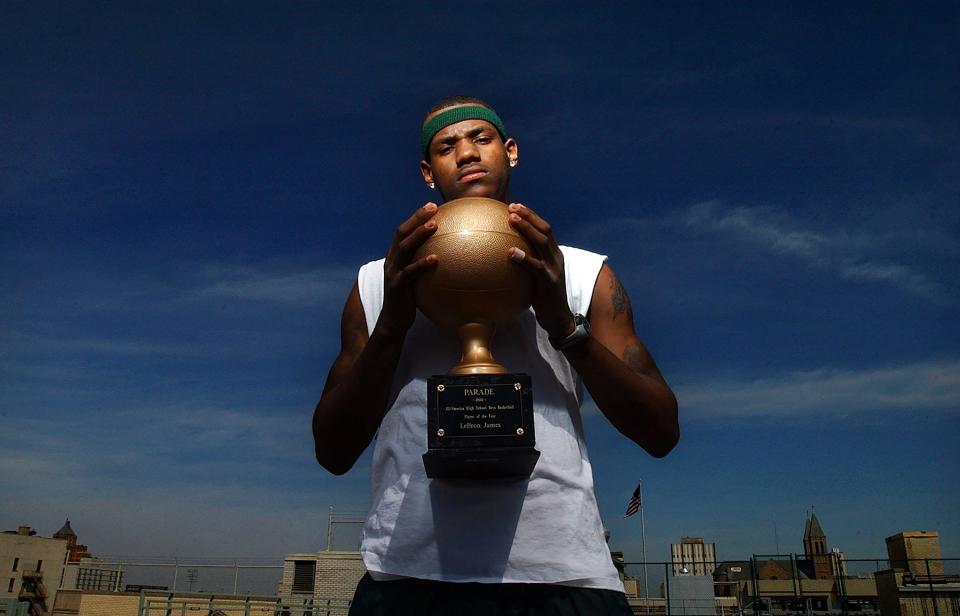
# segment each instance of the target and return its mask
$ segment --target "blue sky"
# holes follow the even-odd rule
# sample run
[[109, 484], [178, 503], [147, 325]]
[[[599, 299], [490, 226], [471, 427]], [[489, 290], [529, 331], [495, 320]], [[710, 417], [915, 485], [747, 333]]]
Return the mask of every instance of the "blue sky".
[[814, 506], [831, 543], [853, 557], [883, 556], [883, 538], [901, 530], [939, 529], [945, 553], [960, 557], [960, 424], [960, 216], [960, 59], [957, 3], [690, 3], [559, 6], [537, 3], [344, 5], [209, 3], [5, 3], [0, 10], [0, 304], [0, 527], [31, 524], [50, 535], [69, 515], [83, 542], [99, 555], [271, 557], [323, 547], [327, 507], [365, 509], [370, 452], [344, 477], [328, 476], [313, 460], [309, 418], [338, 345], [339, 311], [359, 264], [383, 255], [395, 225], [432, 196], [417, 173], [419, 120], [432, 101], [455, 92], [480, 96], [494, 104], [521, 147], [511, 195], [550, 219], [561, 242], [605, 253], [632, 296], [637, 326], [681, 401], [682, 441], [667, 459], [653, 460], [614, 431], [590, 403], [585, 412], [600, 505], [615, 546], [640, 559], [639, 519], [621, 516], [638, 478], [645, 481], [647, 555], [661, 561], [681, 535], [703, 535], [725, 559], [775, 551], [774, 525], [782, 552], [800, 551], [804, 514]]

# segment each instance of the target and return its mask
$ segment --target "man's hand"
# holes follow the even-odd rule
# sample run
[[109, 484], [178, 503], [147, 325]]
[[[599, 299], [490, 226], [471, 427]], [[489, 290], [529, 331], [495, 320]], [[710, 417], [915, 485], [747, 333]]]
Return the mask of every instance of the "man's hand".
[[437, 225], [432, 219], [439, 207], [430, 201], [420, 208], [396, 229], [393, 241], [386, 255], [384, 267], [384, 300], [377, 327], [382, 329], [383, 333], [394, 335], [406, 333], [416, 317], [416, 306], [413, 289], [413, 283], [417, 275], [425, 269], [436, 264], [438, 257], [434, 254], [425, 255], [418, 259], [413, 259], [415, 254], [425, 241], [435, 233]]
[[531, 272], [533, 283], [533, 307], [538, 323], [552, 338], [563, 338], [572, 333], [575, 328], [572, 314], [568, 304], [565, 283], [564, 258], [549, 224], [532, 210], [519, 203], [513, 203], [508, 206], [511, 224], [529, 243], [536, 250], [537, 255], [527, 254], [517, 247], [511, 248], [509, 256], [512, 260], [523, 265]]

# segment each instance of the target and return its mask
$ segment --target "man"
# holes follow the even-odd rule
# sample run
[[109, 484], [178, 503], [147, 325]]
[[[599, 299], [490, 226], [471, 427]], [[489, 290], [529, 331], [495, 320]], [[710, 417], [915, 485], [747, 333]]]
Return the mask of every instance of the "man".
[[363, 531], [362, 552], [369, 573], [359, 584], [351, 614], [540, 613], [630, 613], [604, 541], [579, 414], [582, 381], [604, 415], [619, 431], [658, 458], [668, 454], [679, 438], [676, 399], [634, 330], [630, 298], [603, 256], [558, 245], [548, 222], [534, 210], [508, 200], [510, 174], [519, 161], [518, 145], [488, 103], [469, 97], [452, 97], [430, 109], [421, 128], [422, 179], [446, 201], [467, 196], [489, 197], [509, 204], [510, 222], [537, 252], [530, 255], [515, 247], [502, 257], [529, 271], [534, 289], [532, 308], [514, 323], [501, 327], [496, 339], [497, 357], [508, 367], [531, 374], [534, 385], [535, 432], [541, 457], [529, 480], [511, 483], [429, 480], [425, 475], [420, 456], [426, 449], [426, 377], [446, 370], [456, 359], [456, 346], [417, 311], [412, 288], [417, 275], [437, 264], [437, 254], [415, 258], [416, 251], [435, 231], [436, 204], [427, 202], [398, 227], [385, 259], [364, 265], [347, 300], [341, 323], [342, 349], [332, 367], [312, 421], [317, 459], [327, 470], [340, 475], [348, 470], [377, 435], [372, 468], [372, 507]]

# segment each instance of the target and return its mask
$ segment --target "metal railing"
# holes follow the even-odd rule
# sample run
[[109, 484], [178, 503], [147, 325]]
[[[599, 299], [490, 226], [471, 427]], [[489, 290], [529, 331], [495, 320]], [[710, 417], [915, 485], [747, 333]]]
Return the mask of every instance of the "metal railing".
[[[917, 613], [927, 616], [960, 616], [960, 559], [946, 558], [891, 561], [885, 558], [845, 559], [834, 553], [810, 558], [799, 555], [756, 555], [741, 561], [717, 561], [702, 567], [698, 562], [685, 573], [681, 562], [620, 562], [630, 605], [635, 614], [674, 616], [874, 616], [879, 614], [878, 575], [893, 578], [900, 592], [907, 593], [917, 605]], [[100, 563], [100, 567], [121, 570], [125, 587], [142, 587], [140, 616], [175, 615], [232, 616], [338, 616], [348, 612], [349, 600], [311, 597], [292, 599], [276, 598], [283, 565], [249, 561], [149, 560], [120, 559]], [[682, 578], [700, 578], [690, 582]]]
[[115, 558], [99, 561], [95, 567], [102, 571], [113, 571], [117, 573], [112, 582], [113, 587], [105, 590], [120, 592], [132, 587], [137, 590], [141, 588], [174, 592], [189, 592], [209, 594], [225, 594], [245, 596], [271, 596], [277, 594], [277, 587], [283, 572], [283, 564], [275, 561], [245, 561], [221, 559], [138, 559]]
[[326, 599], [310, 599], [294, 601], [269, 598], [229, 598], [212, 596], [208, 598], [193, 597], [189, 598], [176, 597], [171, 593], [167, 597], [147, 596], [145, 592], [141, 592], [138, 616], [193, 616], [199, 614], [209, 616], [347, 616], [350, 606], [350, 600]]
[[0, 598], [0, 616], [28, 616], [29, 612], [29, 604], [16, 599], [4, 598]]
[[[624, 562], [622, 568], [629, 603], [635, 614], [674, 616], [807, 616], [818, 615], [873, 616], [880, 613], [876, 574], [895, 576], [899, 593], [907, 593], [916, 604], [916, 613], [926, 616], [960, 616], [960, 559], [952, 558], [915, 559], [891, 561], [887, 559], [846, 559], [835, 553], [809, 557], [801, 555], [756, 555], [741, 561], [718, 561], [706, 563], [656, 562]], [[700, 578], [699, 583], [681, 578]]]

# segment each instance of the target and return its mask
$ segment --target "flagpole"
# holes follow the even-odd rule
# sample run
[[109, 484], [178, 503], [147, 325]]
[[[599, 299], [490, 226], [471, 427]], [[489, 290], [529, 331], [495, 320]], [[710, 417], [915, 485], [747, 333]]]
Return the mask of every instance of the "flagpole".
[[644, 591], [645, 607], [648, 613], [649, 611], [649, 593], [648, 586], [647, 563], [647, 559], [645, 549], [645, 536], [644, 513], [643, 509], [644, 501], [642, 493], [642, 478], [639, 482], [638, 486], [640, 490], [640, 501], [641, 529], [642, 551], [644, 578]]

